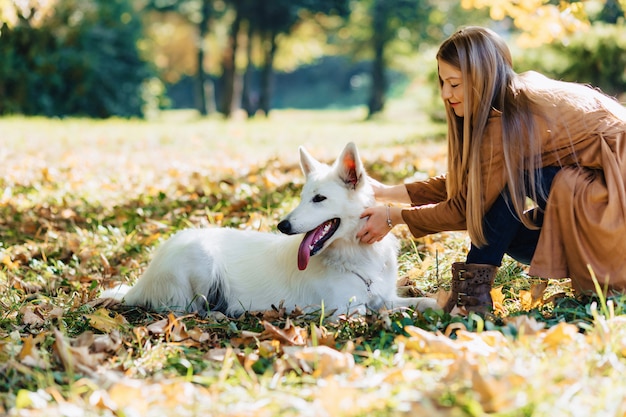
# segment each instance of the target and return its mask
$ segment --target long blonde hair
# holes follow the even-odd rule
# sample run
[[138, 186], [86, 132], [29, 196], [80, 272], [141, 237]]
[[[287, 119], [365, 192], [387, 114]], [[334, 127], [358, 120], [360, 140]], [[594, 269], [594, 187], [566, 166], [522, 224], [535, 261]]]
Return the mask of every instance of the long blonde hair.
[[494, 109], [501, 112], [504, 157], [507, 174], [507, 184], [511, 198], [510, 202], [515, 212], [528, 228], [536, 228], [530, 219], [523, 215], [527, 194], [536, 201], [539, 191], [536, 186], [535, 175], [525, 176], [525, 172], [535, 173], [540, 165], [541, 144], [531, 109], [531, 100], [523, 90], [521, 78], [513, 71], [510, 52], [504, 40], [491, 30], [480, 27], [466, 27], [456, 32], [441, 45], [436, 58], [458, 68], [462, 73], [464, 100], [464, 117], [456, 116], [450, 105], [446, 103], [448, 126], [448, 165], [447, 190], [449, 199], [456, 196], [466, 187], [467, 191], [466, 221], [469, 234], [473, 244], [480, 247], [486, 243], [483, 230], [484, 206], [480, 152], [489, 116]]

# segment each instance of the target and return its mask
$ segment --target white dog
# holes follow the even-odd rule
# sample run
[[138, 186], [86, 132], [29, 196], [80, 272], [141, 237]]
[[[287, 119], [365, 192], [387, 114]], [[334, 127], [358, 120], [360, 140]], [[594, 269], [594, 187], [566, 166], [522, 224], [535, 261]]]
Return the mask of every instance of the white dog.
[[332, 166], [321, 163], [310, 156], [304, 148], [300, 147], [301, 167], [306, 177], [299, 204], [277, 227], [283, 234], [223, 228], [190, 229], [179, 232], [159, 247], [145, 273], [132, 288], [123, 285], [105, 292], [102, 297], [122, 299], [125, 304], [178, 312], [197, 312], [220, 311], [229, 316], [236, 316], [246, 311], [266, 310], [281, 303], [290, 311], [296, 308], [320, 308], [340, 314], [365, 313], [367, 309], [414, 307], [421, 311], [428, 308], [439, 309], [436, 300], [429, 298], [399, 298], [396, 293], [398, 242], [390, 232], [380, 243], [362, 244], [355, 236], [365, 220], [359, 218], [365, 208], [375, 204], [374, 195], [354, 143], [349, 143]]

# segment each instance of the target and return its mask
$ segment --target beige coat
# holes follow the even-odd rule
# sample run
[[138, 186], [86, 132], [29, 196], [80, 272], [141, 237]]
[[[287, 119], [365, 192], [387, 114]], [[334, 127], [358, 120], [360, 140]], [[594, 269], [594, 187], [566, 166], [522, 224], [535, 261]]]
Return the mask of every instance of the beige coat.
[[[594, 290], [590, 268], [602, 285], [615, 290], [626, 290], [626, 118], [615, 117], [593, 99], [583, 109], [551, 94], [540, 107], [543, 115], [536, 118], [542, 136], [543, 150], [542, 158], [543, 166], [561, 165], [563, 168], [554, 179], [537, 248], [529, 270], [530, 275], [547, 278], [571, 278], [575, 290]], [[466, 230], [466, 192], [448, 199], [444, 176], [406, 185], [413, 207], [402, 212], [403, 218], [415, 237], [443, 231]], [[493, 204], [506, 185], [501, 130], [501, 118], [497, 112], [493, 112], [488, 122], [482, 153], [484, 199], [487, 210]]]

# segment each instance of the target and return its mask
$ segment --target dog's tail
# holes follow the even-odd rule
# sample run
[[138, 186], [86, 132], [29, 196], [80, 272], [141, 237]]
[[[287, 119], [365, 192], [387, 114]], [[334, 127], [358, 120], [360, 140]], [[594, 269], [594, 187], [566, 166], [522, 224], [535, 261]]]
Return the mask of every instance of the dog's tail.
[[122, 300], [129, 291], [131, 287], [125, 284], [120, 284], [120, 285], [104, 291], [101, 293], [99, 298], [108, 298], [113, 299], [118, 301], [122, 301]]

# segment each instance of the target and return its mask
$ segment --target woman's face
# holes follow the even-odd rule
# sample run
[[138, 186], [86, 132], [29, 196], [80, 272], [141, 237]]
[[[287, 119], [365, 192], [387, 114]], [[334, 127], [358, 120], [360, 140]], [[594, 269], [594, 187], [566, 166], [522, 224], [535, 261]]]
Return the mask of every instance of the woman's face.
[[462, 75], [460, 69], [442, 60], [438, 60], [439, 77], [442, 83], [441, 86], [441, 95], [444, 102], [450, 105], [457, 117], [463, 117], [464, 113], [464, 108], [463, 104], [464, 98], [462, 81]]

